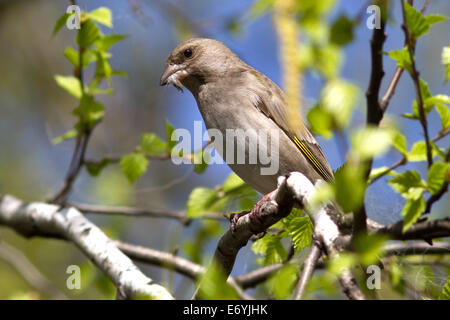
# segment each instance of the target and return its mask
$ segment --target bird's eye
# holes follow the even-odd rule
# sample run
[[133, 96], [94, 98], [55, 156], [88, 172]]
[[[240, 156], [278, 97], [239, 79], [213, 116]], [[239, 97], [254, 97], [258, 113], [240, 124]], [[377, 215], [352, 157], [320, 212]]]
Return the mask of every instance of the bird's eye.
[[191, 57], [193, 52], [192, 51], [191, 49], [187, 49], [184, 51], [184, 55], [186, 58], [190, 58]]

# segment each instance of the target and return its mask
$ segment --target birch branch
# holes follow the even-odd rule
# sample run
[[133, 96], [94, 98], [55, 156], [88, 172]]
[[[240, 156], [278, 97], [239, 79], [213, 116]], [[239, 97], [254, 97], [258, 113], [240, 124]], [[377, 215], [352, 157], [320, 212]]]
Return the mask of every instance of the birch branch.
[[138, 269], [127, 256], [120, 251], [115, 245], [102, 231], [83, 216], [77, 209], [70, 207], [64, 208], [54, 205], [43, 203], [26, 203], [6, 194], [0, 198], [0, 224], [10, 227], [25, 237], [38, 236], [49, 236], [67, 240], [72, 242], [100, 269], [106, 274], [117, 287], [120, 292], [124, 294], [126, 298], [134, 298], [145, 297], [151, 299], [173, 299], [172, 295], [163, 287], [155, 283]]

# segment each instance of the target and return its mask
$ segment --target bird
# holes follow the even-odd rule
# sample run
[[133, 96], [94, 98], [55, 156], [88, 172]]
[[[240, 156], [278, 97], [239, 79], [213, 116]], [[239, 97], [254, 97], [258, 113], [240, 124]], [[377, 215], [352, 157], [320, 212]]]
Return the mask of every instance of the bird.
[[[214, 39], [202, 38], [192, 38], [178, 45], [167, 57], [164, 70], [160, 79], [160, 86], [172, 85], [181, 91], [186, 87], [194, 97], [207, 129], [217, 130], [225, 137], [228, 130], [257, 132], [261, 130], [268, 132], [268, 140], [272, 141], [276, 138], [278, 143], [277, 150], [269, 150], [269, 143], [261, 143], [258, 139], [257, 145], [277, 160], [277, 170], [271, 174], [263, 174], [261, 169], [268, 166], [260, 160], [255, 163], [231, 161], [227, 158], [228, 149], [224, 147], [217, 150], [231, 168], [240, 178], [257, 191], [266, 195], [276, 189], [278, 177], [296, 171], [303, 173], [314, 185], [318, 180], [333, 181], [333, 172], [320, 146], [305, 124], [298, 111], [294, 116], [289, 112], [284, 93], [272, 80], [242, 60], [224, 44]], [[235, 146], [235, 151], [244, 153], [245, 160], [250, 159], [254, 150], [248, 141], [240, 139]], [[225, 145], [231, 141], [224, 141]]]

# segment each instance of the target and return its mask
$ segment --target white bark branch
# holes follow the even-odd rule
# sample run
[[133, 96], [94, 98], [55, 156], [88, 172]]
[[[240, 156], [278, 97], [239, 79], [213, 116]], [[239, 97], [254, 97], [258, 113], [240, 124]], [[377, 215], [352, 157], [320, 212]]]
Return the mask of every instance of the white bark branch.
[[145, 297], [151, 299], [173, 299], [172, 295], [163, 287], [155, 283], [138, 269], [126, 255], [122, 253], [108, 237], [96, 226], [89, 221], [76, 209], [71, 207], [61, 208], [59, 206], [42, 203], [26, 203], [8, 195], [0, 197], [0, 225], [8, 226], [25, 236], [30, 237], [35, 235], [46, 236], [51, 236], [68, 240], [72, 242], [100, 269], [108, 276], [126, 298], [134, 298]]

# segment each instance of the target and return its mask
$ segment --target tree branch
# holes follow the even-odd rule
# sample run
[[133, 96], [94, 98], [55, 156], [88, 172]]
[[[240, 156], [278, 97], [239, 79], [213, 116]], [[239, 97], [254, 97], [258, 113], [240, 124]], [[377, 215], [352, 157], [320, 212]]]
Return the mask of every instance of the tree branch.
[[[408, 50], [411, 62], [411, 70], [410, 74], [414, 84], [416, 95], [419, 112], [420, 122], [423, 128], [426, 145], [427, 153], [427, 159], [428, 167], [432, 167], [431, 166], [433, 162], [432, 157], [431, 146], [429, 138], [428, 128], [424, 106], [423, 98], [422, 93], [420, 87], [420, 80], [419, 73], [416, 67], [414, 54], [415, 44], [412, 39], [407, 25], [405, 9], [405, 5], [403, 1], [401, 1], [402, 8], [403, 22], [402, 28], [404, 32], [405, 36], [406, 43]], [[424, 8], [426, 8], [426, 4], [425, 2]]]
[[399, 221], [391, 225], [385, 226], [379, 229], [376, 233], [388, 235], [391, 239], [396, 240], [425, 240], [429, 241], [435, 238], [450, 237], [450, 218], [427, 221], [418, 222], [413, 225], [404, 232], [403, 231], [403, 220]]
[[[158, 251], [153, 249], [126, 243], [119, 241], [114, 241], [115, 245], [130, 258], [134, 260], [159, 266], [169, 269], [171, 269], [193, 280], [197, 280], [207, 271], [204, 267], [181, 257], [178, 257], [170, 253]], [[238, 284], [234, 278], [230, 277], [227, 282], [230, 286], [234, 288], [240, 297], [245, 300], [253, 300], [253, 298], [244, 292], [243, 288]]]
[[[314, 185], [302, 174], [298, 172], [293, 172], [285, 177], [279, 177], [278, 188], [274, 191], [264, 197], [254, 208], [250, 214], [245, 215], [238, 219], [235, 225], [234, 232], [229, 230], [223, 235], [218, 244], [214, 256], [214, 262], [221, 267], [226, 277], [230, 274], [235, 262], [237, 254], [242, 247], [246, 245], [249, 239], [254, 235], [262, 232], [282, 218], [288, 215], [295, 204], [305, 208], [314, 223], [315, 229], [314, 233], [328, 255], [333, 256], [338, 255], [342, 245], [342, 234], [338, 226], [338, 222], [340, 213], [331, 205], [322, 206], [317, 209], [310, 208], [308, 204], [315, 191]], [[345, 270], [339, 278], [343, 290], [350, 299], [365, 299], [361, 290], [357, 285], [350, 270]]]
[[70, 207], [62, 208], [56, 205], [41, 203], [26, 203], [8, 195], [0, 197], [0, 225], [8, 226], [24, 236], [29, 237], [38, 235], [43, 236], [50, 236], [71, 241], [100, 269], [104, 272], [127, 298], [144, 297], [152, 299], [173, 299], [172, 295], [163, 287], [154, 283], [137, 268], [128, 257], [124, 255], [102, 231], [83, 216], [77, 209]]

